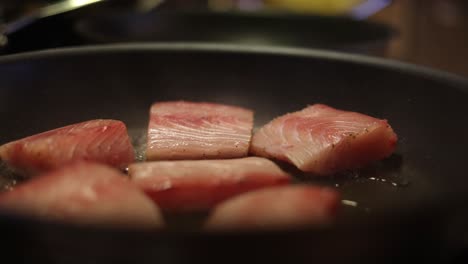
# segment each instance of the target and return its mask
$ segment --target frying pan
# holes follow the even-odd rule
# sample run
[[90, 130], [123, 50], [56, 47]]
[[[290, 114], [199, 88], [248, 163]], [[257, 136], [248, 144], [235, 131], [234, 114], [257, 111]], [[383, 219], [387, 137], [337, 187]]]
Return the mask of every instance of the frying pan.
[[139, 42], [145, 41], [160, 42], [204, 42], [227, 43], [241, 45], [257, 45], [307, 47], [321, 48], [361, 53], [379, 54], [383, 52], [388, 41], [394, 32], [386, 25], [357, 20], [346, 17], [338, 17], [314, 15], [293, 15], [285, 13], [252, 13], [230, 12], [186, 11], [172, 11], [161, 8], [148, 13], [101, 13], [86, 17], [78, 21], [75, 27], [77, 34], [83, 37], [87, 42], [96, 43]]
[[458, 259], [465, 230], [464, 205], [467, 200], [466, 153], [468, 129], [466, 118], [468, 111], [468, 81], [456, 76], [400, 63], [347, 54], [313, 50], [255, 47], [237, 47], [226, 45], [173, 43], [169, 44], [133, 44], [60, 49], [0, 57], [0, 116], [1, 124], [0, 143], [68, 124], [94, 118], [111, 118], [123, 120], [134, 138], [146, 132], [149, 105], [156, 101], [181, 99], [220, 102], [255, 109], [257, 127], [274, 117], [318, 102], [387, 119], [399, 136], [399, 145], [393, 156], [359, 171], [318, 179], [306, 174], [294, 173], [302, 182], [335, 186], [342, 194], [343, 199], [357, 202], [357, 208], [344, 205], [336, 223], [328, 227], [270, 231], [220, 232], [206, 233], [192, 226], [153, 232], [78, 227], [3, 214], [0, 218], [1, 247], [5, 255], [24, 262], [71, 263], [161, 263], [214, 262], [232, 263], [262, 261], [297, 263], [353, 263], [395, 263], [409, 260], [446, 262]]

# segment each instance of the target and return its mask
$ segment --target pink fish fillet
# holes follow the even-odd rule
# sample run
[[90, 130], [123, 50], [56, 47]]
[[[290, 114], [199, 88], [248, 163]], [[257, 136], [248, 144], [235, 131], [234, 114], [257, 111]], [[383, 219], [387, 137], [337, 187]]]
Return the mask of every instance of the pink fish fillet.
[[150, 118], [148, 132], [146, 156], [147, 160], [169, 160], [192, 159], [236, 158], [247, 156], [251, 137], [251, 131], [253, 127], [253, 111], [239, 107], [210, 103], [199, 103], [180, 101], [174, 102], [163, 102], [153, 104], [150, 111]]
[[67, 126], [31, 136], [0, 146], [0, 158], [10, 166], [18, 171], [28, 175], [36, 174], [57, 168], [69, 162], [77, 160], [89, 160], [107, 164], [111, 166], [123, 169], [129, 164], [134, 161], [134, 151], [129, 138], [125, 124], [123, 122], [114, 120], [93, 120]]
[[316, 104], [299, 111], [281, 116], [271, 121], [254, 134], [251, 147], [251, 152], [256, 155], [273, 158], [290, 162], [303, 171], [311, 172], [320, 175], [326, 175], [349, 169], [359, 168], [373, 161], [382, 159], [390, 155], [396, 148], [397, 139], [396, 135], [386, 120], [377, 119], [360, 113], [338, 110], [322, 104]]
[[340, 201], [338, 193], [332, 189], [328, 188], [304, 185], [292, 185], [288, 186], [273, 187], [246, 193], [228, 200], [220, 204], [216, 207], [207, 221], [205, 227], [212, 230], [229, 229], [260, 229], [293, 228], [311, 225], [318, 225], [329, 224], [334, 220]]
[[121, 173], [116, 169], [96, 163], [77, 161], [41, 176], [32, 179], [20, 185], [11, 191], [0, 194], [0, 210], [6, 210], [12, 213], [48, 220], [61, 221], [74, 224], [114, 227], [147, 228], [157, 228], [163, 225], [162, 216], [157, 206], [148, 198]]
[[138, 186], [164, 210], [175, 212], [207, 210], [219, 202], [235, 195], [255, 189], [276, 185], [286, 184], [290, 182], [290, 176], [279, 168], [276, 164], [266, 159], [257, 157], [249, 157], [240, 159], [218, 160], [178, 161], [163, 161], [136, 163], [129, 166], [129, 173], [132, 181]]

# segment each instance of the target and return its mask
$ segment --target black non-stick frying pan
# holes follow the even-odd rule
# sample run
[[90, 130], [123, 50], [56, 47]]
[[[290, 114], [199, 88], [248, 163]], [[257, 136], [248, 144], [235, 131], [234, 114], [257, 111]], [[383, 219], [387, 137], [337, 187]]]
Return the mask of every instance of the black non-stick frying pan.
[[343, 199], [357, 202], [357, 207], [344, 205], [335, 226], [297, 230], [206, 233], [195, 228], [176, 228], [155, 232], [82, 228], [4, 215], [0, 216], [0, 230], [3, 255], [30, 263], [39, 261], [51, 263], [177, 263], [196, 262], [237, 263], [267, 261], [294, 263], [335, 263], [339, 262], [380, 263], [395, 263], [417, 258], [418, 262], [456, 260], [464, 229], [463, 206], [467, 200], [466, 152], [468, 145], [468, 82], [452, 75], [399, 63], [346, 54], [307, 50], [224, 46], [201, 44], [135, 44], [45, 51], [0, 57], [0, 116], [1, 124], [0, 143], [72, 123], [95, 118], [111, 118], [124, 120], [134, 138], [146, 132], [149, 105], [156, 101], [179, 99], [219, 102], [253, 108], [256, 113], [256, 127], [274, 117], [318, 102], [387, 119], [399, 136], [399, 146], [393, 156], [359, 171], [351, 172], [325, 179], [314, 179], [309, 175], [295, 174], [303, 182], [335, 186], [342, 194]]
[[101, 43], [134, 42], [150, 41], [155, 42], [197, 42], [201, 41], [242, 45], [263, 45], [276, 46], [311, 47], [363, 53], [379, 53], [383, 51], [388, 41], [394, 32], [386, 25], [357, 20], [345, 17], [310, 15], [295, 15], [279, 13], [255, 13], [191, 11], [169, 11], [162, 9], [156, 9], [155, 11], [146, 13], [117, 13], [113, 12], [107, 13], [101, 12], [78, 20], [75, 29], [87, 42]]

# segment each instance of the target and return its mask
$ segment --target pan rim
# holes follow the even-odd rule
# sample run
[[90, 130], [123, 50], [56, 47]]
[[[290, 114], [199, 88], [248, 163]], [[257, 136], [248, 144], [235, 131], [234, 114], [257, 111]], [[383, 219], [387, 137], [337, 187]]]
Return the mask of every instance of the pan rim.
[[376, 67], [421, 76], [428, 79], [447, 82], [463, 92], [468, 92], [468, 78], [457, 74], [420, 65], [384, 58], [319, 49], [284, 47], [256, 46], [240, 46], [231, 44], [198, 42], [175, 42], [143, 43], [138, 42], [134, 43], [127, 43], [111, 44], [93, 45], [46, 49], [37, 51], [26, 52], [2, 56], [0, 58], [0, 65], [16, 62], [29, 59], [44, 59], [56, 57], [62, 57], [86, 54], [107, 53], [120, 53], [132, 51], [161, 52], [180, 52], [229, 53], [270, 55], [290, 57], [296, 57], [322, 59]]

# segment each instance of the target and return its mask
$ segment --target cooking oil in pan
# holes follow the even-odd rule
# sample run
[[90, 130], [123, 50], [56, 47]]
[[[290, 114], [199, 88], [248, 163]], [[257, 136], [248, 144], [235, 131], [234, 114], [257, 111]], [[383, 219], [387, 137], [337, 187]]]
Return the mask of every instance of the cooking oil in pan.
[[146, 139], [147, 141], [147, 137], [146, 132], [141, 133], [141, 130], [133, 129], [129, 129], [129, 134], [131, 135], [132, 141], [132, 145], [134, 146], [135, 152], [135, 159], [137, 162], [141, 162], [145, 160], [146, 159], [145, 154], [147, 144]]
[[409, 185], [409, 181], [406, 179], [400, 179], [399, 181], [393, 180], [389, 180], [385, 178], [371, 177], [368, 178], [368, 180], [373, 181], [390, 184], [391, 185], [394, 187], [405, 187]]
[[5, 191], [9, 191], [13, 189], [18, 183], [24, 180], [25, 179], [18, 174], [8, 168], [7, 164], [0, 160], [0, 192]]

